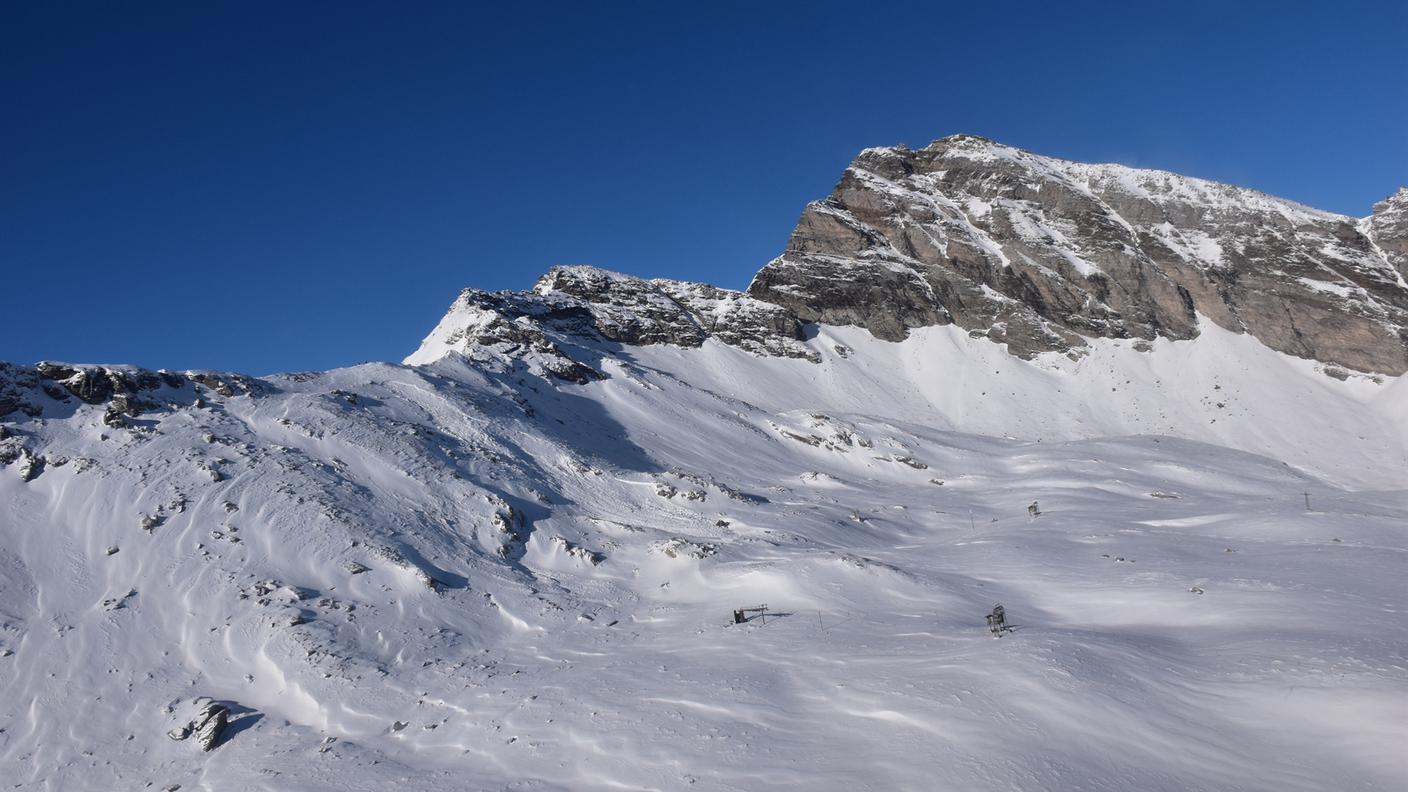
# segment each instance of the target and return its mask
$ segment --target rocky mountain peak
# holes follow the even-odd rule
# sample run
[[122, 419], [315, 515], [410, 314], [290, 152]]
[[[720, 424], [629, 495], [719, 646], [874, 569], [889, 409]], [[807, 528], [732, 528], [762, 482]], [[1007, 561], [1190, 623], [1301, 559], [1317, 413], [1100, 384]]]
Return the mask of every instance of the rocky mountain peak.
[[410, 362], [427, 362], [455, 349], [538, 350], [556, 361], [547, 370], [574, 380], [588, 375], [568, 348], [595, 343], [701, 345], [710, 339], [765, 355], [815, 358], [801, 341], [804, 322], [863, 326], [881, 340], [901, 341], [913, 328], [954, 324], [1026, 358], [1050, 351], [1079, 357], [1091, 338], [1186, 340], [1200, 335], [1205, 322], [1252, 336], [1277, 351], [1362, 372], [1402, 374], [1408, 363], [1408, 189], [1376, 205], [1372, 216], [1361, 220], [1314, 209], [1249, 189], [1160, 171], [1048, 158], [972, 134], [941, 138], [920, 149], [897, 146], [864, 149], [846, 170], [830, 196], [807, 206], [782, 255], [762, 268], [744, 293], [695, 283], [638, 277], [587, 266], [554, 266], [527, 292], [466, 291]]
[[1398, 188], [1396, 192], [1373, 206], [1374, 215], [1389, 214], [1402, 214], [1408, 211], [1408, 186]]
[[847, 169], [831, 195], [807, 207], [782, 256], [763, 267], [747, 290], [751, 296], [787, 307], [805, 321], [864, 326], [881, 339], [899, 340], [912, 328], [952, 323], [1003, 344], [1023, 358], [1047, 351], [1077, 353], [1088, 338], [1185, 339], [1197, 335], [1202, 320], [1253, 336], [1276, 350], [1364, 371], [1398, 374], [1408, 370], [1408, 288], [1390, 256], [1404, 236], [1391, 207], [1372, 228], [1378, 248], [1357, 221], [1243, 188], [1154, 170], [1079, 163], [1042, 156], [971, 135], [954, 135], [913, 150], [902, 146], [865, 149]]

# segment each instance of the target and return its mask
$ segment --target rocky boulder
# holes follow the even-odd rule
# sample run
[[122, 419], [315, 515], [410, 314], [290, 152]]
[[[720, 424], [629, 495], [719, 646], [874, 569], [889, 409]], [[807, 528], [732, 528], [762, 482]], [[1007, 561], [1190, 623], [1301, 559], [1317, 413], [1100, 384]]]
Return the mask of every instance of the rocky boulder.
[[209, 752], [218, 746], [228, 724], [230, 709], [225, 705], [202, 697], [185, 705], [175, 705], [171, 707], [171, 714], [177, 718], [178, 725], [166, 733], [169, 738], [176, 741], [192, 739], [202, 752]]

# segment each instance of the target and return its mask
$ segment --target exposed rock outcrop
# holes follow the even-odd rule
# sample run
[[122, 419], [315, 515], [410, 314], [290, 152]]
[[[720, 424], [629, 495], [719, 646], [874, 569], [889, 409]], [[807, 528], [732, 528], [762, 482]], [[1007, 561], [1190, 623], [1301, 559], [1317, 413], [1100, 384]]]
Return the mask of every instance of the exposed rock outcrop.
[[666, 280], [648, 280], [587, 266], [552, 267], [528, 292], [465, 290], [407, 364], [427, 363], [451, 351], [469, 354], [489, 353], [521, 359], [543, 374], [574, 382], [586, 382], [602, 375], [569, 349], [594, 342], [634, 345], [668, 344], [698, 348], [709, 338], [762, 355], [813, 358], [815, 354], [801, 343], [802, 327], [796, 316], [786, 308], [736, 292], [700, 284]]
[[1089, 338], [1190, 339], [1205, 321], [1253, 336], [1275, 350], [1357, 371], [1401, 375], [1408, 364], [1408, 188], [1383, 201], [1363, 220], [1322, 212], [1251, 190], [1157, 171], [1078, 163], [1039, 156], [973, 136], [957, 135], [915, 151], [902, 146], [864, 150], [847, 170], [831, 196], [807, 207], [783, 254], [759, 271], [746, 294], [697, 283], [644, 279], [584, 266], [554, 267], [528, 292], [489, 292], [467, 289], [407, 364], [426, 363], [451, 351], [522, 359], [539, 373], [580, 384], [600, 377], [589, 342], [697, 347], [710, 339], [760, 355], [821, 359], [803, 341], [804, 322], [864, 326], [880, 339], [901, 340], [914, 328], [951, 323], [1002, 344], [1022, 358], [1050, 351], [1078, 354]]
[[204, 371], [173, 372], [164, 370], [153, 371], [131, 366], [77, 365], [42, 361], [30, 367], [0, 361], [0, 417], [19, 411], [31, 417], [43, 415], [45, 404], [73, 404], [73, 398], [87, 405], [107, 405], [102, 420], [114, 429], [126, 425], [123, 417], [135, 417], [145, 412], [199, 403], [202, 389], [223, 397], [263, 393], [272, 389], [269, 383], [245, 375]]
[[1361, 371], [1398, 374], [1408, 370], [1408, 292], [1402, 276], [1408, 239], [1408, 194], [1402, 191], [1378, 206], [1365, 224], [1242, 188], [1162, 172], [1111, 165], [1089, 165], [1042, 157], [976, 137], [959, 135], [914, 151], [903, 147], [867, 149], [851, 164], [830, 197], [808, 206], [783, 255], [763, 268], [747, 291], [754, 297], [784, 306], [806, 321], [864, 326], [881, 339], [899, 340], [913, 327], [952, 323], [1006, 344], [1018, 356], [1079, 348], [1087, 337], [1187, 339], [1198, 334], [1199, 314], [1227, 329], [1249, 333], [1276, 350]]
[[208, 752], [218, 746], [227, 726], [231, 709], [222, 704], [208, 699], [198, 699], [193, 705], [195, 711], [193, 716], [181, 723], [175, 728], [167, 732], [167, 736], [173, 740], [182, 741], [193, 738], [201, 751]]
[[1408, 279], [1408, 187], [1400, 189], [1393, 195], [1374, 205], [1372, 214], [1365, 222], [1368, 234], [1386, 258], [1404, 279]]

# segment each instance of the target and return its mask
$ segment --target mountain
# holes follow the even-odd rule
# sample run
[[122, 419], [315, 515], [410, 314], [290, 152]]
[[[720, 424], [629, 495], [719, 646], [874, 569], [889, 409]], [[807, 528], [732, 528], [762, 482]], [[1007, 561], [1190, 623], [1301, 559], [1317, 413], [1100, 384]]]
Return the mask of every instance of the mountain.
[[[829, 200], [808, 207], [788, 249], [743, 292], [580, 267], [554, 267], [525, 292], [464, 291], [407, 361], [269, 377], [54, 363], [0, 366], [0, 779], [23, 789], [850, 789], [1303, 790], [1401, 788], [1408, 780], [1398, 747], [1404, 693], [1401, 557], [1408, 548], [1408, 385], [1369, 338], [1400, 321], [1405, 192], [1354, 222], [1226, 186], [1110, 166], [1076, 166], [960, 136], [923, 150], [867, 150]], [[969, 163], [872, 182], [869, 164], [964, 159]], [[1301, 333], [1301, 347], [1278, 346], [1272, 300]], [[994, 641], [983, 618], [1000, 602], [1014, 629]], [[1207, 239], [1170, 253], [1145, 237], [1193, 239], [1195, 214]], [[1163, 297], [1181, 285], [1195, 303], [1191, 314]], [[1314, 278], [1301, 255], [1334, 250]], [[1256, 258], [1274, 235], [1287, 261]], [[1116, 196], [1143, 183], [1149, 205]], [[1301, 280], [1367, 285], [1316, 291]]]
[[912, 328], [951, 323], [1009, 345], [1015, 354], [1081, 350], [1086, 338], [1185, 339], [1196, 336], [1208, 321], [1226, 330], [1248, 333], [1275, 350], [1364, 372], [1399, 375], [1408, 370], [1408, 198], [1402, 190], [1363, 221], [1323, 212], [1242, 188], [1150, 170], [1075, 163], [1041, 156], [962, 134], [914, 151], [903, 147], [867, 149], [852, 163], [829, 198], [808, 206], [783, 255], [763, 268], [747, 291], [755, 297], [789, 307], [803, 320], [864, 326], [881, 339], [899, 340]]

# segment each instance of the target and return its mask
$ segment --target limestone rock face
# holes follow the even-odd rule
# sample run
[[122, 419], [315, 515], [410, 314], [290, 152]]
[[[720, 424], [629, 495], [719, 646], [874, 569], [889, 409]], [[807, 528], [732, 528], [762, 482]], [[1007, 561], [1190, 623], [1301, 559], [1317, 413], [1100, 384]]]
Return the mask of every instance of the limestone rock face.
[[650, 282], [686, 309], [699, 327], [712, 337], [723, 343], [741, 348], [759, 355], [816, 359], [816, 354], [799, 343], [803, 336], [801, 324], [797, 316], [785, 307], [753, 298], [739, 292], [698, 283], [659, 279]]
[[532, 294], [559, 303], [559, 309], [587, 322], [581, 329], [595, 332], [609, 341], [636, 345], [669, 344], [688, 347], [700, 346], [708, 334], [686, 308], [647, 280], [586, 266], [566, 266], [553, 268], [539, 279]]
[[602, 375], [570, 349], [602, 344], [633, 345], [669, 344], [697, 348], [710, 338], [762, 355], [810, 358], [815, 355], [801, 343], [802, 329], [798, 319], [789, 309], [736, 292], [701, 284], [667, 280], [649, 280], [586, 266], [552, 267], [529, 292], [488, 292], [466, 288], [418, 351], [406, 359], [407, 364], [427, 363], [451, 352], [473, 355], [492, 355], [525, 361], [531, 368], [567, 381], [584, 382]]
[[1408, 289], [1403, 277], [1408, 241], [1408, 190], [1378, 205], [1367, 222], [1323, 212], [1239, 187], [1116, 165], [1088, 165], [1045, 157], [962, 134], [916, 150], [901, 147], [866, 149], [847, 169], [831, 196], [807, 207], [782, 256], [766, 265], [748, 288], [749, 295], [785, 307], [804, 321], [865, 326], [878, 337], [898, 341], [912, 328], [949, 322], [1004, 343], [1018, 356], [1078, 349], [1087, 337], [1187, 339], [1199, 334], [1199, 315], [1228, 329], [1249, 333], [1276, 350], [1361, 371], [1399, 374], [1408, 371]]
[[1372, 215], [1366, 221], [1368, 234], [1389, 261], [1403, 278], [1408, 279], [1408, 187], [1400, 189], [1393, 195], [1374, 205]]

